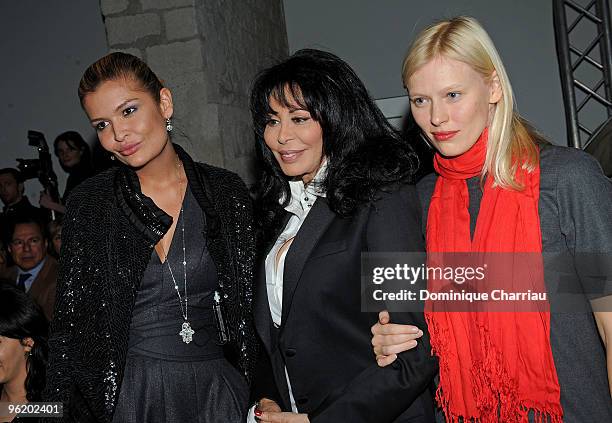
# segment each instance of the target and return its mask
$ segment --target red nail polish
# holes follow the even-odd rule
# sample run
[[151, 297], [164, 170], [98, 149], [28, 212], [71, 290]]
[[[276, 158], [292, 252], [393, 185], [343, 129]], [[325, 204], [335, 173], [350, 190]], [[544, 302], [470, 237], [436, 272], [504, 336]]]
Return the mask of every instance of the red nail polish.
[[261, 417], [262, 413], [262, 411], [258, 409], [255, 409], [254, 412], [255, 416], [260, 417]]

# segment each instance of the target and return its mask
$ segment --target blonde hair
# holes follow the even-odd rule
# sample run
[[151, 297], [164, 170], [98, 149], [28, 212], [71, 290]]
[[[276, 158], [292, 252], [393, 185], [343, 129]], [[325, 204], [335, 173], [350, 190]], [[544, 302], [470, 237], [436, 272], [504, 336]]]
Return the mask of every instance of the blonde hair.
[[489, 83], [495, 71], [503, 94], [495, 109], [489, 132], [486, 157], [482, 173], [483, 178], [489, 173], [493, 176], [495, 184], [503, 188], [520, 190], [522, 186], [515, 177], [518, 164], [532, 172], [537, 165], [538, 159], [538, 148], [536, 143], [546, 141], [516, 112], [512, 88], [502, 61], [492, 41], [482, 26], [474, 18], [461, 16], [433, 24], [421, 32], [412, 45], [403, 63], [402, 71], [403, 83], [406, 88], [410, 77], [421, 67], [436, 57], [441, 57], [464, 62], [481, 75]]

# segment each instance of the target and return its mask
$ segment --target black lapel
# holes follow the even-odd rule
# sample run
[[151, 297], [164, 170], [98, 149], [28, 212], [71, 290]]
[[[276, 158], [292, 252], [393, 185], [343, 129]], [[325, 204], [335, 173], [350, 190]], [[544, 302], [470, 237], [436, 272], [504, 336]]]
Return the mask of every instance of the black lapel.
[[190, 156], [177, 144], [173, 144], [176, 152], [183, 164], [186, 175], [189, 182], [189, 187], [197, 201], [200, 207], [204, 211], [206, 222], [206, 229], [209, 236], [216, 236], [221, 224], [218, 214], [214, 207], [214, 198], [211, 185], [204, 172], [198, 172], [195, 164]]
[[315, 202], [311, 210], [302, 225], [291, 245], [287, 253], [284, 269], [283, 286], [282, 323], [286, 322], [289, 311], [290, 312], [292, 300], [305, 264], [312, 251], [323, 234], [336, 216], [334, 212], [330, 209], [325, 198], [319, 197]]
[[265, 260], [270, 251], [273, 247], [276, 241], [283, 231], [292, 215], [291, 213], [284, 210], [282, 210], [276, 218], [275, 216], [274, 222], [270, 230], [270, 234], [263, 237], [265, 240], [262, 247], [262, 252], [264, 253], [261, 257]]
[[211, 182], [202, 167], [198, 170], [195, 163], [189, 155], [178, 145], [174, 143], [174, 148], [183, 164], [187, 178], [189, 182], [189, 188], [204, 213], [205, 225], [205, 229], [203, 235], [206, 239], [208, 249], [217, 269], [217, 274], [220, 276], [219, 283], [222, 289], [222, 280], [221, 275], [230, 275], [235, 280], [235, 272], [230, 248], [227, 242], [228, 237], [223, 226], [220, 215], [217, 210], [218, 203], [213, 193], [213, 188]]
[[114, 194], [119, 208], [129, 220], [131, 224], [139, 230], [154, 245], [158, 243], [171, 226], [173, 221], [172, 217], [168, 215], [153, 202], [153, 200], [142, 193], [140, 183], [135, 171], [126, 166], [120, 166], [117, 171], [114, 180]]
[[268, 254], [274, 245], [275, 241], [282, 232], [291, 216], [289, 212], [284, 212], [282, 216], [274, 226], [274, 236], [265, 238], [273, 240], [262, 247], [263, 253], [260, 257], [260, 262], [257, 270], [256, 279], [256, 292], [254, 309], [255, 317], [255, 324], [262, 341], [270, 354], [273, 351], [271, 330], [273, 322], [272, 321], [267, 293], [265, 265], [265, 260]]

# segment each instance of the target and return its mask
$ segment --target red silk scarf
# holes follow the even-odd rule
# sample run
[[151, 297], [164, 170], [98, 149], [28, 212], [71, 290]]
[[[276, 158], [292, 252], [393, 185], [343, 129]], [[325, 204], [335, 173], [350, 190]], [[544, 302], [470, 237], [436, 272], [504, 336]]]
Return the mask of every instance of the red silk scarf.
[[[562, 422], [563, 412], [560, 403], [560, 390], [550, 344], [550, 312], [546, 311], [514, 312], [468, 311], [437, 311], [429, 302], [425, 314], [431, 336], [432, 351], [440, 358], [440, 381], [436, 398], [445, 415], [447, 422], [457, 422], [461, 416], [464, 421], [489, 422], [527, 422], [529, 411], [533, 412], [537, 421]], [[432, 197], [428, 214], [426, 243], [428, 252], [471, 252], [538, 253], [543, 251], [538, 207], [540, 174], [539, 167], [530, 173], [519, 166], [515, 177], [525, 186], [522, 191], [502, 189], [493, 186], [493, 177], [487, 176], [473, 240], [470, 237], [469, 197], [466, 179], [480, 175], [485, 161], [488, 132], [486, 128], [475, 145], [467, 152], [457, 157], [446, 158], [437, 153], [434, 159], [434, 167], [439, 175]], [[528, 270], [536, 273], [536, 286], [543, 287], [543, 269]]]

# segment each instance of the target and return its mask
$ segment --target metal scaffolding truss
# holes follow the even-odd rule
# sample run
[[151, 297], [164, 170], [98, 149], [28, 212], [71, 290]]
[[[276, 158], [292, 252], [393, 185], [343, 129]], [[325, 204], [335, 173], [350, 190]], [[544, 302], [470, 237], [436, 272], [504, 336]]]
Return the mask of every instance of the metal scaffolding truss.
[[568, 145], [580, 148], [585, 148], [602, 133], [607, 126], [612, 125], [612, 62], [610, 9], [608, 0], [553, 0], [553, 8], [556, 42], [565, 107], [568, 138]]

